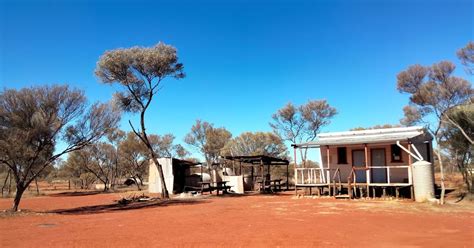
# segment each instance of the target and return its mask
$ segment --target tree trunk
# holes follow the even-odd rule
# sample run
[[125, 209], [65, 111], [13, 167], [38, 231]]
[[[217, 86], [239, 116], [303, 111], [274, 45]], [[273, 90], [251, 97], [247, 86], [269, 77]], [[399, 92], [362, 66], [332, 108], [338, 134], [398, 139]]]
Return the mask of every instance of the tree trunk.
[[38, 185], [37, 178], [35, 178], [35, 183], [37, 194], [38, 196], [40, 194]]
[[137, 177], [132, 177], [137, 187], [137, 190], [140, 191], [141, 191], [141, 189], [140, 184], [136, 178]]
[[437, 151], [436, 153], [439, 161], [441, 178], [441, 189], [440, 200], [440, 204], [443, 205], [444, 203], [445, 191], [445, 187], [444, 180], [445, 182], [444, 174], [444, 170], [442, 158], [438, 141], [437, 142]]
[[143, 182], [143, 178], [137, 174], [137, 177], [140, 181], [140, 186], [144, 186]]
[[8, 170], [7, 175], [5, 178], [4, 182], [2, 186], [2, 198], [3, 198], [6, 185], [7, 185], [7, 182], [10, 176], [10, 170]]
[[151, 153], [152, 159], [154, 163], [157, 168], [160, 178], [160, 179], [162, 183], [162, 192], [161, 194], [162, 198], [167, 199], [169, 199], [169, 195], [166, 184], [162, 167], [159, 163], [154, 153], [154, 151], [151, 151]]
[[469, 193], [473, 193], [472, 192], [471, 175], [470, 174], [466, 168], [462, 168], [462, 169], [460, 168], [461, 173], [462, 173], [465, 184], [466, 184], [467, 190]]
[[146, 146], [149, 151], [152, 158], [152, 160], [157, 168], [162, 184], [162, 190], [161, 197], [165, 199], [169, 199], [169, 195], [165, 181], [163, 172], [162, 167], [158, 162], [157, 157], [149, 141], [146, 133], [145, 120], [145, 113], [148, 106], [151, 100], [153, 95], [152, 90], [151, 93], [150, 98], [148, 103], [142, 110], [140, 114], [140, 118], [141, 134], [138, 134], [133, 127], [133, 126], [129, 120], [129, 122], [136, 135], [141, 139]]
[[13, 212], [19, 211], [18, 210], [21, 199], [22, 196], [26, 188], [26, 187], [21, 186], [21, 184], [18, 184], [16, 188], [16, 194], [14, 199], [14, 203], [12, 209]]
[[108, 186], [108, 181], [107, 180], [103, 182], [104, 184], [104, 191], [102, 192], [107, 192], [108, 191], [108, 187], [107, 184]]
[[305, 168], [306, 168], [306, 158], [305, 156], [302, 148], [299, 149], [302, 163], [302, 167]]
[[11, 195], [11, 190], [12, 180], [12, 176], [10, 176], [9, 181], [8, 191], [8, 195]]

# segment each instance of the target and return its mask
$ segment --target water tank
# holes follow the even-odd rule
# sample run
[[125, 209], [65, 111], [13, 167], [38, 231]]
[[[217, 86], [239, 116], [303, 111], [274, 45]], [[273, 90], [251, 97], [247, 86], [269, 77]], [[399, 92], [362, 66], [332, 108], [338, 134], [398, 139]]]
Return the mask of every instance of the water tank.
[[[206, 173], [203, 172], [202, 175], [202, 182], [209, 182], [211, 181], [211, 177], [210, 174]], [[194, 173], [193, 176], [195, 175], [199, 177], [200, 180], [201, 176], [201, 173]]]
[[432, 164], [426, 161], [418, 161], [412, 164], [413, 172], [413, 183], [415, 198], [416, 202], [424, 202], [430, 199], [433, 199], [435, 194], [434, 193], [433, 169]]

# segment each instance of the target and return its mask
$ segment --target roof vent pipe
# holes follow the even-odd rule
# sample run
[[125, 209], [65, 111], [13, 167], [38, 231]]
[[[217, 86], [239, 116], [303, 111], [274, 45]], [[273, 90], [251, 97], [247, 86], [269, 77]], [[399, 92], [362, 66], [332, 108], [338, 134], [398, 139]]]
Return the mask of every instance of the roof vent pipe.
[[[398, 146], [414, 158], [418, 161], [422, 161], [424, 159], [420, 156], [418, 156], [414, 154], [400, 144], [400, 141], [398, 141], [396, 142], [397, 146]], [[415, 150], [418, 154], [419, 155], [418, 151], [416, 150]]]
[[418, 150], [414, 144], [411, 144], [411, 146], [420, 159], [421, 160], [423, 160], [423, 158], [421, 154], [420, 154]]

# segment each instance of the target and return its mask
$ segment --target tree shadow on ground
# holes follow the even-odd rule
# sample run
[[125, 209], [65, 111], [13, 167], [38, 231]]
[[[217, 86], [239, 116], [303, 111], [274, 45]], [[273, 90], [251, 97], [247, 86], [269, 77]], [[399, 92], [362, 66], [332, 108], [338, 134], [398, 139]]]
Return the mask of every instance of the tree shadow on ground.
[[126, 204], [115, 203], [111, 204], [101, 205], [97, 205], [80, 207], [69, 209], [59, 209], [46, 212], [47, 213], [53, 213], [67, 215], [74, 215], [91, 214], [104, 213], [118, 211], [122, 211], [147, 208], [164, 207], [174, 205], [191, 205], [198, 204], [207, 203], [207, 201], [200, 199], [199, 200], [193, 199], [177, 199], [163, 200], [156, 199], [140, 202], [133, 202]]
[[72, 192], [64, 192], [51, 194], [48, 196], [55, 197], [72, 196], [83, 196], [94, 195], [103, 193], [107, 193], [108, 192], [98, 191], [76, 191]]

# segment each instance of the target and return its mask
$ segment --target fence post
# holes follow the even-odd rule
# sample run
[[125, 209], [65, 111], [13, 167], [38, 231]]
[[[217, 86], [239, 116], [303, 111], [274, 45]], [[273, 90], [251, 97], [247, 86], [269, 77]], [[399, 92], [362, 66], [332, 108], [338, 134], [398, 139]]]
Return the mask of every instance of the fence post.
[[387, 181], [389, 185], [390, 183], [390, 166], [387, 166]]

